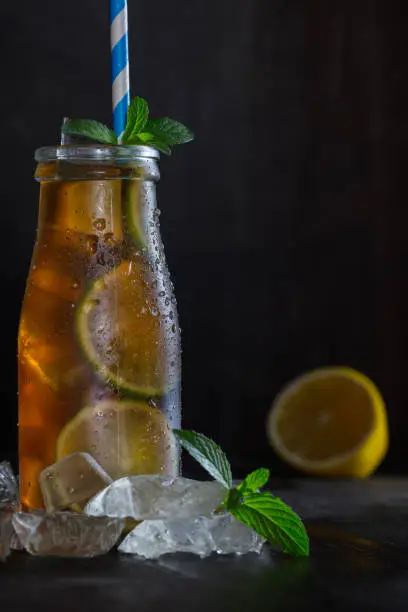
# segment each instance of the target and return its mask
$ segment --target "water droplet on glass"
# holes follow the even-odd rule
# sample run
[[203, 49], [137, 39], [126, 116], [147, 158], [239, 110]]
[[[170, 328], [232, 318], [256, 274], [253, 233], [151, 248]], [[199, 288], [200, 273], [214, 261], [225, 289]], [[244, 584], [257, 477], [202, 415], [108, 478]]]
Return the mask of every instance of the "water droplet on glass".
[[93, 226], [99, 231], [103, 231], [106, 227], [106, 222], [104, 218], [99, 218], [95, 220]]
[[110, 232], [104, 234], [104, 242], [107, 244], [111, 244], [111, 245], [115, 243], [114, 238], [114, 234]]
[[98, 237], [95, 235], [88, 235], [86, 239], [86, 245], [87, 249], [91, 254], [95, 254], [97, 252], [98, 242]]

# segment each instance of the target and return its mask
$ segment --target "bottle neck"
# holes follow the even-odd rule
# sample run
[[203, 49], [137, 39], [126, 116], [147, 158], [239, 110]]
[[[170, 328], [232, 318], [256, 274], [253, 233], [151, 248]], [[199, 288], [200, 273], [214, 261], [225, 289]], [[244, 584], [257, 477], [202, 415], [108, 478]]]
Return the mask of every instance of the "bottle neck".
[[36, 150], [35, 158], [38, 163], [35, 175], [37, 181], [81, 181], [123, 179], [136, 179], [157, 182], [160, 177], [158, 165], [159, 152], [149, 147], [128, 146], [77, 145], [75, 146], [47, 147]]

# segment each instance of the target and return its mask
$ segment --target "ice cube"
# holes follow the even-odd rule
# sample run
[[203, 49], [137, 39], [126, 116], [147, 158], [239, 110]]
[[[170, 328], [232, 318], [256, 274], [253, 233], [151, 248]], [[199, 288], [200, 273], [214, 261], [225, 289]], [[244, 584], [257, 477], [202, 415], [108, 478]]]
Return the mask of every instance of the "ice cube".
[[134, 554], [149, 559], [155, 559], [167, 553], [186, 552], [196, 554], [203, 558], [214, 552], [221, 554], [243, 554], [251, 552], [260, 553], [265, 540], [251, 529], [226, 512], [208, 517], [201, 516], [193, 518], [166, 520], [147, 520], [138, 525], [123, 541], [119, 547], [119, 552]]
[[14, 509], [17, 507], [18, 491], [17, 481], [10, 464], [6, 461], [0, 462], [0, 509]]
[[14, 513], [12, 523], [22, 545], [30, 554], [42, 556], [77, 557], [93, 557], [106, 554], [118, 541], [125, 523], [122, 519], [104, 517], [90, 517], [82, 514], [70, 512], [45, 513], [36, 511], [29, 513]]
[[78, 452], [70, 455], [43, 470], [39, 477], [39, 481], [46, 509], [50, 512], [67, 508], [74, 504], [83, 507], [90, 498], [110, 484], [112, 480], [109, 476], [90, 454], [82, 452]]
[[21, 543], [17, 534], [13, 528], [12, 534], [10, 540], [10, 550], [13, 551], [13, 550], [18, 551], [23, 550], [23, 547]]
[[12, 517], [12, 511], [0, 511], [0, 561], [5, 561], [7, 557], [10, 553], [10, 547], [11, 539], [13, 534]]
[[211, 514], [224, 501], [227, 491], [216, 481], [202, 482], [180, 477], [172, 478], [159, 475], [140, 475], [118, 479], [107, 488], [96, 495], [85, 507], [84, 512], [90, 515], [99, 516], [131, 517], [137, 520], [156, 519], [185, 518]]

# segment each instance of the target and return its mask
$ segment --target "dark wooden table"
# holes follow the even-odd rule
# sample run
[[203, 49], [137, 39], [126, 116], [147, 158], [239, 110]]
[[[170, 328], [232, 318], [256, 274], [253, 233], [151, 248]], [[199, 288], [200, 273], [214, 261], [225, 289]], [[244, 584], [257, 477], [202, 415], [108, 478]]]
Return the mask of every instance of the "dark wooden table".
[[0, 564], [0, 612], [29, 612], [36, 610], [46, 612], [119, 611], [146, 612], [175, 612], [241, 610], [251, 612], [320, 611], [338, 611], [369, 610], [380, 612], [408, 612], [408, 479], [377, 479], [365, 482], [285, 481], [272, 483], [273, 490], [294, 507], [305, 518], [311, 538], [311, 557], [307, 559], [291, 558], [277, 553], [266, 547], [261, 556], [249, 555], [241, 557], [213, 557], [203, 560], [187, 555], [167, 556], [156, 562], [147, 562], [116, 553], [90, 560], [78, 560], [35, 558], [23, 553], [14, 553], [5, 564]]

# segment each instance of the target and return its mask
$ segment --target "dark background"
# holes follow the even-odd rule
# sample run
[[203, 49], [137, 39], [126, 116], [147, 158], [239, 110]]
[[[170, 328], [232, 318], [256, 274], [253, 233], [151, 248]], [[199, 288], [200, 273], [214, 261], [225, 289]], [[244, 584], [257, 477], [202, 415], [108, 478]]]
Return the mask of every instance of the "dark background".
[[[231, 455], [235, 470], [266, 463], [279, 473], [289, 472], [267, 447], [264, 418], [275, 395], [286, 381], [308, 369], [327, 364], [346, 364], [362, 370], [378, 384], [388, 404], [391, 434], [390, 450], [382, 471], [408, 472], [408, 408], [407, 404], [408, 298], [406, 294], [407, 234], [406, 171], [408, 23], [406, 2], [370, 0], [208, 0], [129, 0], [132, 92], [148, 98], [154, 116], [169, 115], [194, 128], [196, 142], [178, 149], [173, 158], [163, 159], [160, 192], [162, 232], [179, 302], [184, 352], [184, 424], [215, 437]], [[2, 233], [2, 365], [0, 441], [1, 455], [16, 457], [16, 336], [19, 312], [35, 234], [38, 187], [32, 179], [34, 147], [57, 143], [62, 116], [91, 117], [110, 123], [111, 98], [108, 0], [76, 0], [53, 2], [47, 0], [0, 2], [2, 85], [0, 101]]]

